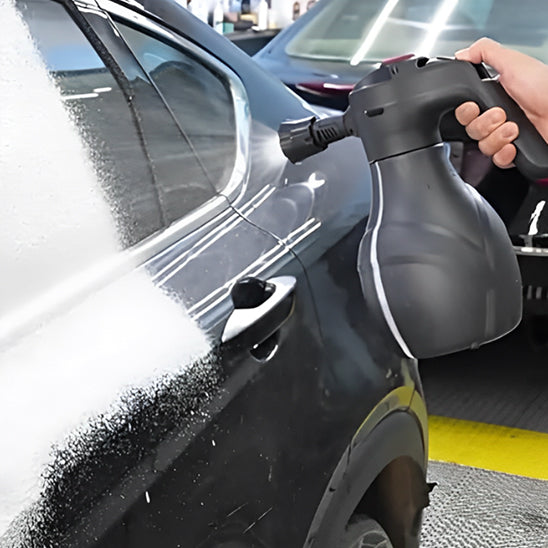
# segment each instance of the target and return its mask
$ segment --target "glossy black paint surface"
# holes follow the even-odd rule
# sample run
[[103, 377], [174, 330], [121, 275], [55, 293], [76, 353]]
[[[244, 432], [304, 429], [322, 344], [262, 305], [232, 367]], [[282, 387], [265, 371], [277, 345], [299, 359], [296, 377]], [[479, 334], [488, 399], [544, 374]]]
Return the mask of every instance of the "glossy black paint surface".
[[[366, 159], [358, 140], [332, 147], [329, 151], [298, 166], [288, 165], [277, 146], [277, 128], [282, 121], [314, 111], [227, 41], [173, 2], [144, 2], [144, 11], [133, 2], [85, 2], [78, 5], [64, 2], [75, 22], [110, 52], [103, 56], [111, 70], [115, 65], [132, 87], [146, 80], [115, 25], [129, 25], [153, 35], [166, 31], [175, 47], [193, 47], [214, 58], [238, 77], [245, 89], [250, 133], [246, 171], [237, 192], [219, 191], [216, 205], [188, 229], [167, 240], [136, 267], [134, 271], [172, 298], [209, 337], [212, 351], [176, 376], [156, 378], [149, 386], [127, 393], [128, 411], [120, 417], [98, 416], [86, 434], [54, 454], [40, 501], [9, 530], [5, 542], [18, 541], [24, 546], [169, 547], [260, 547], [299, 546], [305, 542], [312, 523], [345, 523], [350, 516], [321, 504], [335, 469], [355, 439], [366, 440], [375, 427], [395, 413], [404, 413], [413, 426], [401, 433], [414, 439], [409, 448], [399, 446], [390, 435], [375, 445], [375, 460], [383, 466], [400, 457], [413, 459], [422, 489], [426, 465], [426, 420], [416, 362], [403, 358], [384, 326], [372, 322], [362, 296], [355, 260], [369, 210], [370, 182]], [[278, 276], [290, 276], [296, 283], [290, 306], [273, 315], [268, 338], [252, 345], [241, 335], [222, 343], [223, 330], [234, 309], [230, 291], [238, 280], [250, 276], [267, 283]], [[369, 455], [357, 467], [367, 469]]]

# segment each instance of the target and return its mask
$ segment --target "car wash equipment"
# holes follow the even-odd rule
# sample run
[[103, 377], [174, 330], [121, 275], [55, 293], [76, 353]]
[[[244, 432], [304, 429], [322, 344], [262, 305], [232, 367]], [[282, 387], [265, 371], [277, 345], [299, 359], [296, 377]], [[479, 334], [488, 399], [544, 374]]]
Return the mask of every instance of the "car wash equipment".
[[361, 80], [350, 94], [348, 110], [339, 116], [318, 119], [314, 117], [283, 123], [279, 131], [281, 148], [291, 162], [300, 162], [346, 136], [356, 136], [361, 139], [370, 163], [372, 179], [372, 202], [367, 227], [359, 249], [358, 266], [362, 287], [369, 312], [389, 330], [408, 357], [427, 358], [478, 346], [501, 337], [516, 327], [521, 318], [521, 281], [517, 261], [504, 224], [485, 200], [469, 185], [463, 182], [451, 165], [439, 129], [441, 117], [465, 101], [474, 100], [483, 110], [500, 105], [521, 130], [514, 143], [517, 149], [516, 166], [526, 176], [535, 179], [548, 175], [548, 147], [517, 105], [509, 97], [495, 78], [491, 78], [485, 66], [446, 58], [407, 58], [384, 64]]

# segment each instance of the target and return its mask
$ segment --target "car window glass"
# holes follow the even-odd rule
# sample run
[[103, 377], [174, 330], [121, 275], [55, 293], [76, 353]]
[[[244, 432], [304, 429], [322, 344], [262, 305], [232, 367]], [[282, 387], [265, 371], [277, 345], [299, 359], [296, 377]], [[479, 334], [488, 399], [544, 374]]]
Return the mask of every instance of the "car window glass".
[[[60, 98], [87, 149], [87, 155], [93, 165], [97, 181], [117, 225], [120, 242], [124, 247], [130, 246], [162, 228], [163, 222], [157, 186], [134, 116], [118, 83], [83, 34], [60, 5], [52, 3], [26, 1], [17, 3], [31, 32], [33, 40], [60, 94]], [[54, 158], [60, 163], [66, 158]], [[79, 184], [75, 179], [74, 186]]]
[[324, 8], [287, 43], [286, 50], [287, 55], [298, 57], [343, 61], [356, 65], [362, 62], [375, 62], [407, 52], [411, 52], [417, 55], [450, 55], [482, 36], [487, 36], [548, 62], [548, 27], [545, 23], [548, 16], [548, 4], [543, 0], [525, 0], [520, 3], [519, 11], [515, 9], [515, 0], [488, 0], [481, 2], [473, 0], [337, 0], [326, 3]]
[[189, 51], [184, 51], [128, 26], [118, 23], [118, 27], [135, 55], [164, 98], [191, 144], [192, 148], [207, 172], [212, 183], [219, 191], [229, 182], [236, 160], [236, 131], [234, 107], [229, 82], [215, 70]]
[[70, 301], [71, 296], [88, 288], [126, 259], [122, 249], [162, 228], [162, 219], [157, 190], [139, 133], [120, 86], [60, 3], [41, 0], [19, 0], [1, 4], [3, 28], [1, 38], [0, 119], [2, 124], [0, 135], [0, 165], [2, 185], [2, 202], [0, 220], [0, 261], [2, 265], [0, 336], [18, 329], [39, 315]]
[[[0, 89], [2, 129], [0, 137], [0, 164], [4, 197], [1, 217], [3, 289], [0, 294], [3, 305], [0, 327], [11, 331], [37, 313], [38, 299], [43, 313], [105, 276], [123, 262], [128, 267], [129, 256], [121, 253], [197, 209], [217, 195], [195, 154], [159, 95], [118, 36], [118, 41], [133, 61], [130, 80], [126, 78], [109, 55], [93, 46], [61, 4], [47, 0], [18, 0], [13, 4], [4, 4], [2, 10], [13, 19], [2, 32], [2, 76]], [[104, 16], [96, 15], [103, 25], [113, 28]], [[149, 251], [142, 250], [139, 260], [147, 259]], [[193, 223], [201, 222], [199, 215], [192, 215]], [[89, 33], [94, 45], [100, 42]]]
[[[113, 76], [112, 68], [106, 66], [87, 39], [59, 5], [48, 3], [28, 1], [20, 4], [24, 9], [33, 37], [69, 112], [87, 148], [103, 193], [115, 220], [121, 245], [126, 248], [132, 246], [195, 210], [216, 194], [208, 176], [188, 140], [178, 126], [156, 90], [137, 64], [126, 59], [124, 67], [131, 76], [125, 93], [118, 79]], [[59, 20], [48, 15], [52, 10], [63, 13], [63, 30], [59, 30]], [[105, 26], [105, 18], [100, 18]]]

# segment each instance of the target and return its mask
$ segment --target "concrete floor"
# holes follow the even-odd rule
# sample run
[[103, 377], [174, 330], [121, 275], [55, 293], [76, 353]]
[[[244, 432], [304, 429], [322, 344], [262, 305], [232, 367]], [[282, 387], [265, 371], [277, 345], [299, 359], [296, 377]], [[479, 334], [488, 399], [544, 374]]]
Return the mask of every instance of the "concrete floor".
[[526, 327], [522, 326], [505, 338], [477, 350], [423, 362], [420, 367], [431, 421], [429, 481], [438, 483], [431, 496], [431, 504], [425, 513], [421, 547], [427, 548], [548, 548], [548, 346], [536, 347], [531, 344]]

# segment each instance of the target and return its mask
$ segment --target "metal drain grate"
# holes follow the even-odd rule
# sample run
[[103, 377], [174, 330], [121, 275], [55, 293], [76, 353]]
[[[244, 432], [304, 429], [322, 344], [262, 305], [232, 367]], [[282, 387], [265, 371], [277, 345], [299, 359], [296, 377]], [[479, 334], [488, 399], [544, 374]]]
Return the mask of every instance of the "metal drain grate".
[[437, 462], [429, 462], [428, 480], [438, 484], [431, 494], [431, 506], [425, 510], [420, 548], [548, 548], [548, 482], [452, 464]]

